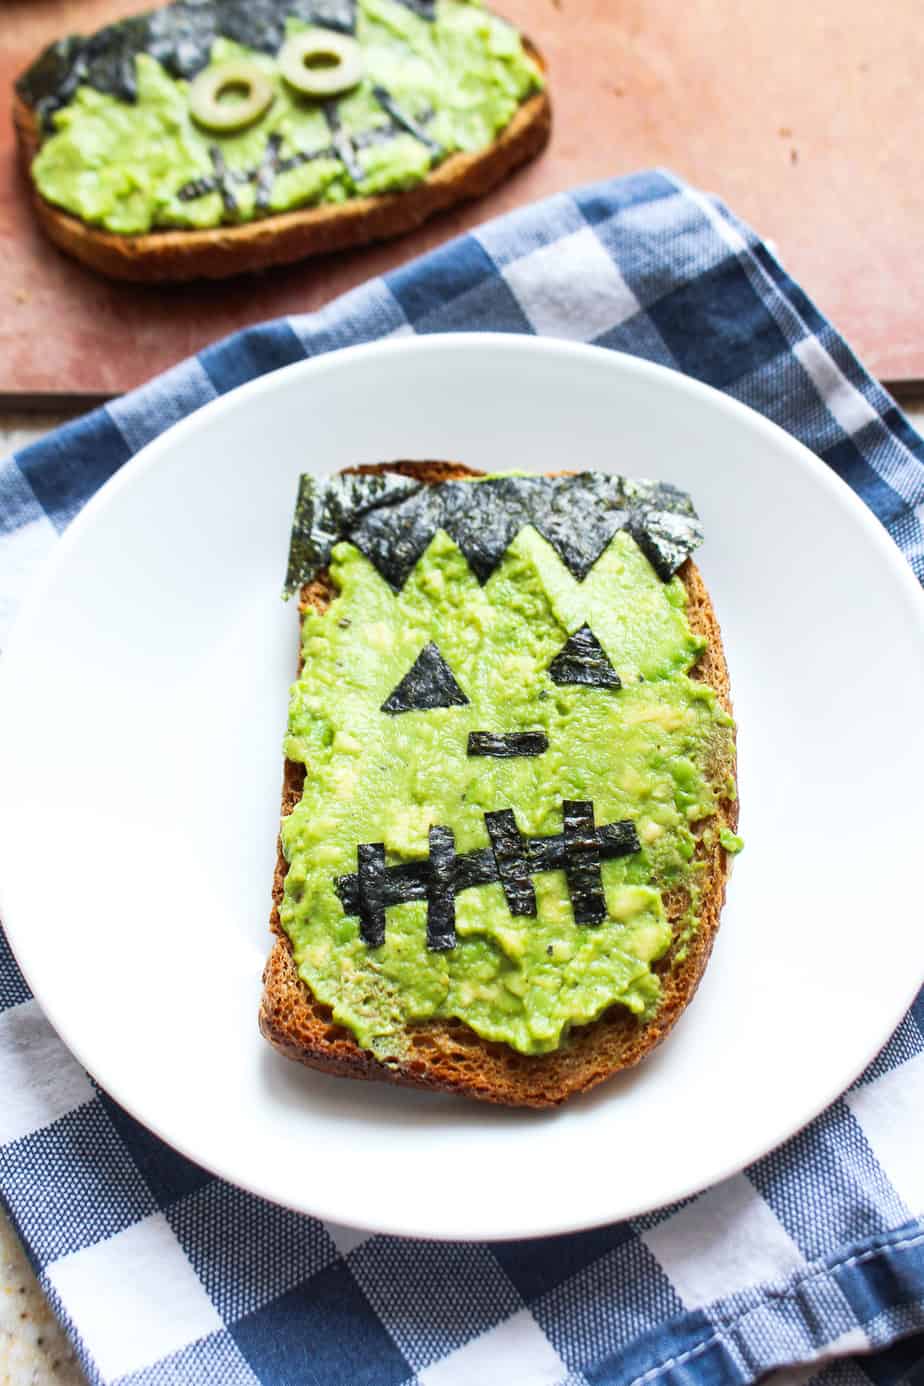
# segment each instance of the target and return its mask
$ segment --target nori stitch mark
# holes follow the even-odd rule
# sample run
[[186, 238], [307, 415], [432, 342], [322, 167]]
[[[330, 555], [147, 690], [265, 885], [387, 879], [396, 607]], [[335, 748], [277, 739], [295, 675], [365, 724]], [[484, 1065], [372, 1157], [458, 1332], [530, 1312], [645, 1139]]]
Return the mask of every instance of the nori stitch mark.
[[412, 666], [381, 706], [382, 711], [394, 715], [406, 712], [465, 705], [469, 702], [435, 643], [431, 641], [423, 648]]
[[221, 195], [223, 206], [230, 215], [236, 213], [238, 209], [238, 204], [234, 193], [232, 176], [227, 168], [222, 151], [219, 147], [214, 145], [209, 147], [209, 153], [215, 169], [215, 184]]
[[530, 877], [525, 844], [518, 827], [512, 809], [484, 813], [484, 817], [494, 856], [498, 879], [501, 883], [510, 913], [515, 916], [535, 917], [537, 913], [535, 892]]
[[342, 128], [336, 99], [324, 103], [324, 111], [331, 134], [333, 147], [338, 157], [345, 167], [350, 178], [354, 184], [360, 183], [364, 176], [363, 170], [356, 157], [356, 152], [350, 138]]
[[[521, 885], [527, 887], [535, 899], [530, 877], [542, 872], [564, 869], [571, 890], [571, 879], [575, 877], [583, 911], [596, 883], [592, 878], [590, 854], [595, 843], [598, 862], [632, 854], [641, 849], [634, 823], [626, 819], [594, 828], [592, 804], [568, 801], [570, 826], [563, 807], [564, 832], [550, 837], [523, 838], [510, 809], [483, 815], [492, 846], [457, 856], [454, 851], [450, 870], [448, 854], [452, 832], [437, 825], [430, 828], [430, 859], [385, 867], [383, 844], [361, 844], [357, 849], [358, 872], [337, 878], [333, 884], [347, 916], [360, 916], [360, 936], [384, 940], [385, 912], [390, 906], [414, 900], [428, 900], [428, 938], [431, 895], [435, 892], [439, 901], [435, 911], [434, 936], [448, 937], [448, 928], [443, 928], [447, 897], [469, 888], [501, 881], [508, 892], [497, 857], [496, 839], [505, 838], [500, 852], [509, 878], [512, 857], [518, 851], [521, 857], [515, 873], [517, 902]], [[436, 870], [432, 855], [436, 831]], [[575, 903], [575, 918], [578, 923], [578, 907]]]
[[272, 190], [279, 168], [279, 154], [282, 143], [282, 135], [274, 131], [269, 137], [263, 158], [255, 176], [256, 187], [255, 200], [255, 209], [263, 211], [269, 207]]
[[557, 685], [581, 685], [619, 689], [621, 681], [599, 641], [586, 623], [572, 635], [548, 666], [550, 676]]
[[565, 871], [576, 924], [597, 925], [605, 919], [607, 911], [600, 868], [600, 849], [595, 830], [593, 804], [589, 801], [563, 801], [563, 815], [565, 854]]
[[500, 734], [486, 731], [473, 731], [469, 733], [466, 753], [470, 756], [485, 756], [497, 758], [531, 757], [540, 755], [548, 749], [548, 739], [543, 732], [517, 732]]
[[582, 581], [617, 532], [626, 527], [665, 582], [702, 541], [703, 531], [689, 496], [668, 484], [630, 479], [612, 474], [586, 473], [563, 477], [506, 476], [478, 481], [451, 481], [430, 485], [392, 474], [325, 478], [303, 476], [293, 526], [285, 590], [291, 594], [326, 566], [335, 542], [349, 539], [398, 591], [438, 530], [443, 528], [459, 547], [481, 583], [490, 577], [514, 537], [527, 525], [533, 525], [553, 547], [578, 581]]
[[421, 125], [406, 114], [394, 100], [386, 88], [376, 84], [373, 88], [373, 94], [379, 103], [391, 118], [393, 122], [405, 130], [429, 149], [434, 158], [441, 158], [444, 153], [443, 147], [424, 130]]
[[385, 941], [385, 911], [384, 888], [386, 871], [385, 862], [385, 849], [383, 843], [367, 843], [358, 845], [357, 854], [357, 910], [360, 920], [360, 933], [365, 943], [372, 948], [381, 947]]
[[427, 912], [427, 948], [433, 951], [446, 951], [456, 947], [455, 917], [455, 891], [454, 876], [455, 854], [454, 834], [451, 829], [436, 824], [429, 829], [430, 874], [431, 874]]

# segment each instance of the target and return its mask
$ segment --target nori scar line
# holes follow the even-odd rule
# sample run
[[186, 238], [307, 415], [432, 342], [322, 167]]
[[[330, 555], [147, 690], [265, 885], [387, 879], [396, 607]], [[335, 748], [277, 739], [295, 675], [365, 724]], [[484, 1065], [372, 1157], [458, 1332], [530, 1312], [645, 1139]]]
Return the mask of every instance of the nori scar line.
[[354, 544], [396, 590], [400, 589], [438, 530], [444, 529], [459, 547], [477, 578], [484, 583], [500, 562], [510, 543], [523, 527], [531, 524], [550, 543], [577, 580], [582, 581], [616, 533], [625, 528], [634, 538], [664, 582], [703, 541], [703, 531], [689, 495], [665, 483], [588, 472], [569, 477], [512, 476], [424, 485], [411, 477], [371, 474], [326, 477], [302, 476], [294, 520], [285, 589], [290, 595], [328, 564], [334, 544], [344, 539]]
[[373, 95], [395, 124], [401, 127], [426, 146], [435, 158], [441, 158], [444, 153], [443, 147], [425, 131], [422, 126], [406, 114], [394, 100], [384, 87], [377, 85], [373, 87]]
[[381, 706], [381, 711], [394, 715], [407, 712], [466, 705], [469, 701], [457, 682], [435, 643], [431, 641], [423, 648], [412, 666]]
[[[223, 36], [249, 48], [275, 55], [284, 43], [286, 19], [291, 17], [312, 25], [352, 34], [356, 31], [356, 0], [174, 0], [170, 5], [109, 25], [89, 36], [71, 35], [50, 45], [16, 82], [16, 93], [34, 110], [46, 130], [55, 111], [71, 102], [80, 84], [133, 104], [137, 97], [135, 57], [143, 52], [160, 62], [173, 78], [189, 80], [208, 65], [216, 38]], [[435, 20], [435, 9], [430, 0], [399, 0], [423, 19]]]
[[617, 689], [621, 687], [621, 681], [599, 641], [586, 623], [572, 635], [548, 666], [550, 676], [557, 685], [582, 685]]
[[470, 756], [484, 756], [498, 758], [532, 757], [543, 754], [548, 748], [548, 739], [544, 733], [535, 731], [531, 732], [495, 733], [484, 731], [473, 731], [469, 733], [466, 753]]
[[[428, 947], [442, 951], [455, 945], [454, 904], [450, 921], [448, 901], [463, 890], [501, 881], [512, 914], [536, 915], [535, 898], [531, 877], [542, 872], [564, 869], [577, 923], [599, 924], [606, 914], [599, 863], [640, 851], [640, 843], [634, 823], [626, 819], [595, 828], [592, 802], [567, 800], [563, 806], [564, 833], [547, 837], [523, 837], [511, 809], [484, 814], [491, 846], [456, 856], [451, 830], [438, 825], [430, 828], [430, 859], [385, 866], [383, 844], [360, 844], [357, 849], [357, 873], [337, 878], [333, 884], [347, 916], [359, 916], [361, 936], [370, 947], [381, 947], [385, 937], [385, 913], [389, 907], [413, 900], [428, 900]], [[599, 901], [603, 899], [603, 913], [599, 914]]]
[[514, 916], [536, 917], [537, 911], [536, 897], [530, 875], [524, 839], [520, 833], [512, 809], [484, 813], [485, 823], [491, 843], [498, 879], [501, 883], [510, 913]]

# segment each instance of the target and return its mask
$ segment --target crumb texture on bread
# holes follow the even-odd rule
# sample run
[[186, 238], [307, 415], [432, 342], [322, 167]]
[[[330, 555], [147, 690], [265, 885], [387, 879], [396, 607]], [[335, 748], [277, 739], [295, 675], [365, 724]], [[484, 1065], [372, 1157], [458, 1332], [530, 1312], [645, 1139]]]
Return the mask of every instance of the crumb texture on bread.
[[[695, 849], [701, 865], [702, 894], [697, 903], [698, 927], [693, 932], [676, 926], [670, 950], [653, 966], [661, 982], [662, 1001], [654, 1017], [642, 1023], [622, 1006], [613, 1006], [593, 1023], [571, 1027], [562, 1046], [548, 1054], [521, 1054], [506, 1045], [482, 1039], [460, 1019], [434, 1020], [408, 1026], [402, 1057], [381, 1062], [358, 1044], [349, 1031], [334, 1022], [330, 1008], [318, 1002], [298, 975], [291, 944], [281, 926], [279, 913], [287, 867], [280, 845], [274, 878], [272, 925], [276, 937], [266, 969], [259, 1023], [264, 1036], [283, 1054], [315, 1068], [345, 1077], [372, 1078], [459, 1093], [482, 1100], [514, 1106], [549, 1107], [635, 1064], [661, 1042], [691, 999], [709, 958], [724, 898], [728, 859], [718, 840], [718, 828], [737, 826], [737, 800], [723, 796], [713, 819], [700, 825]], [[711, 685], [725, 711], [731, 711], [729, 685], [719, 629], [709, 596], [694, 563], [689, 559], [680, 571], [689, 597], [686, 612], [690, 628], [709, 643], [691, 676]], [[302, 797], [304, 767], [287, 760], [281, 811], [286, 818]], [[301, 592], [303, 606], [323, 610], [335, 593], [328, 576], [324, 574]], [[472, 474], [466, 468], [450, 463], [423, 464], [424, 480], [439, 481]], [[679, 927], [691, 902], [685, 891], [678, 891], [664, 901], [670, 919]], [[421, 464], [396, 464], [388, 469], [421, 476]]]

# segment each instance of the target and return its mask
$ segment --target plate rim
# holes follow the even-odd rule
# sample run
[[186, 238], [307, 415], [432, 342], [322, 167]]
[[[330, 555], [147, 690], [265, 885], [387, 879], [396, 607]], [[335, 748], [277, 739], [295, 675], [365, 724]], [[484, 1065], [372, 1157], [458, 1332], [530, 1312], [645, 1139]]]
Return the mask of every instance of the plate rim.
[[[791, 452], [798, 465], [809, 470], [836, 503], [852, 515], [896, 583], [924, 639], [924, 593], [903, 553], [868, 506], [820, 457], [775, 422], [714, 387], [658, 363], [617, 350], [555, 338], [496, 332], [456, 332], [393, 338], [351, 345], [286, 365], [232, 388], [166, 428], [112, 474], [80, 511], [30, 579], [0, 661], [0, 758], [7, 756], [13, 737], [3, 731], [6, 693], [19, 644], [32, 625], [32, 616], [86, 530], [101, 520], [108, 505], [123, 488], [136, 484], [180, 440], [243, 406], [253, 397], [286, 388], [288, 379], [347, 369], [353, 361], [382, 356], [409, 356], [482, 350], [486, 342], [511, 356], [536, 354], [608, 362], [613, 369], [659, 382], [667, 390], [700, 398]], [[4, 903], [5, 887], [0, 878], [0, 909], [9, 946], [40, 1008], [65, 1047], [115, 1101], [158, 1138], [209, 1173], [259, 1197], [300, 1213], [351, 1226], [341, 1207], [325, 1207], [323, 1187], [297, 1203], [273, 1190], [272, 1180], [245, 1177], [190, 1148], [171, 1126], [147, 1115], [133, 1090], [105, 1080], [106, 1064], [86, 1063], [80, 1038], [58, 1023], [54, 1003], [49, 1007], [42, 998], [41, 978], [33, 966], [40, 954], [30, 951], [28, 926], [20, 929]], [[504, 1240], [578, 1232], [636, 1216], [661, 1205], [625, 1199], [618, 1210], [604, 1209], [595, 1218], [545, 1217], [540, 1227], [472, 1228], [470, 1216], [463, 1231], [436, 1230], [407, 1218], [364, 1219], [362, 1227], [370, 1232], [443, 1241]], [[687, 1198], [736, 1174], [801, 1131], [845, 1091], [884, 1046], [917, 994], [920, 983], [912, 982], [900, 1011], [877, 1028], [877, 1044], [848, 1075], [805, 1106], [794, 1123], [768, 1145], [762, 1138], [752, 1152], [722, 1164], [707, 1183], [678, 1181], [671, 1201]], [[0, 821], [15, 810], [0, 781]]]

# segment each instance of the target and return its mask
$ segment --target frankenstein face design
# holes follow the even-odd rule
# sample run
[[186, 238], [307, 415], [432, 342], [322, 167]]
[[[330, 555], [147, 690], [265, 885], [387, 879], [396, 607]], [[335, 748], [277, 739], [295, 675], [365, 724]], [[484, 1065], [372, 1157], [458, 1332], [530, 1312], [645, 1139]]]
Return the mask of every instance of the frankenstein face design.
[[[381, 490], [312, 496], [297, 519], [290, 584], [328, 560], [338, 596], [323, 613], [307, 612], [303, 629], [304, 673], [292, 690], [286, 754], [308, 767], [302, 801], [282, 827], [289, 869], [281, 914], [302, 978], [366, 1046], [382, 1057], [400, 1053], [402, 1031], [416, 1019], [457, 1016], [485, 1037], [533, 1054], [556, 1048], [569, 1025], [590, 1022], [616, 1001], [643, 1015], [658, 1005], [659, 983], [652, 965], [672, 941], [662, 895], [679, 887], [693, 896], [691, 826], [716, 804], [715, 747], [727, 721], [710, 690], [687, 676], [702, 647], [687, 626], [681, 582], [659, 576], [648, 557], [671, 511], [659, 511], [642, 535], [643, 505], [610, 492], [606, 523], [577, 533], [567, 521], [588, 498], [582, 480], [454, 483], [422, 490], [404, 478], [370, 478]], [[678, 511], [672, 542], [696, 520]]]

